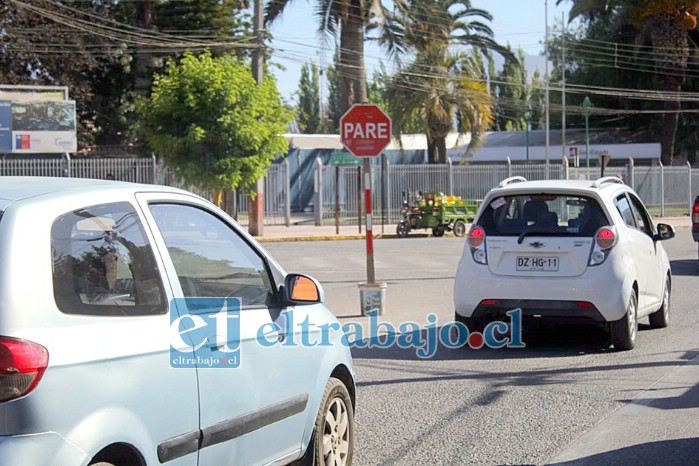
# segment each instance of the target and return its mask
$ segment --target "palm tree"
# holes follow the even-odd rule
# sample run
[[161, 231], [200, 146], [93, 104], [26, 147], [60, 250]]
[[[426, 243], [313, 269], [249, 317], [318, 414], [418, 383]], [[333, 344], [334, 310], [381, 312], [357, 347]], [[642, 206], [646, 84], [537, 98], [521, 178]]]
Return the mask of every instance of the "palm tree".
[[[342, 114], [355, 103], [365, 102], [367, 98], [365, 65], [364, 58], [364, 33], [372, 8], [378, 8], [378, 0], [320, 0], [315, 10], [319, 20], [319, 32], [335, 36], [340, 35], [340, 51], [337, 56], [336, 70], [340, 85], [340, 109]], [[267, 4], [265, 11], [265, 24], [269, 24], [275, 21], [292, 0], [278, 0]]]
[[517, 61], [511, 50], [498, 44], [493, 38], [493, 30], [485, 23], [493, 20], [492, 15], [485, 10], [472, 8], [470, 0], [395, 0], [392, 11], [383, 6], [373, 22], [368, 27], [368, 31], [379, 30], [378, 42], [387, 49], [389, 57], [400, 63], [401, 57], [424, 50], [436, 42], [443, 44], [459, 45], [478, 48], [485, 54], [492, 50], [509, 60]]
[[[580, 16], [590, 19], [605, 15], [616, 19], [617, 30], [626, 25], [632, 25], [637, 32], [637, 43], [650, 46], [642, 50], [651, 55], [655, 68], [656, 79], [659, 90], [669, 95], [679, 92], [683, 85], [688, 64], [689, 46], [687, 30], [696, 28], [696, 19], [695, 14], [699, 8], [699, 2], [695, 0], [573, 0], [574, 4], [569, 14], [569, 22]], [[663, 164], [671, 165], [674, 155], [675, 134], [677, 129], [680, 106], [679, 98], [667, 98], [663, 105], [661, 120], [661, 160]]]
[[390, 113], [392, 117], [394, 131], [398, 136], [417, 112], [424, 125], [428, 144], [428, 162], [433, 163], [446, 163], [447, 159], [446, 137], [456, 124], [459, 134], [470, 134], [467, 152], [480, 144], [486, 131], [493, 124], [493, 98], [489, 95], [475, 56], [462, 51], [451, 52], [441, 44], [433, 44], [417, 54], [414, 62], [397, 73], [390, 82], [387, 92]]
[[[384, 9], [368, 30], [379, 30], [378, 39], [398, 67], [399, 71], [389, 85], [390, 112], [394, 122], [394, 132], [399, 136], [407, 120], [417, 112], [424, 123], [428, 145], [428, 160], [432, 163], [446, 163], [446, 136], [456, 125], [459, 133], [470, 133], [471, 137], [468, 145], [467, 152], [482, 144], [484, 133], [493, 123], [493, 99], [488, 93], [480, 60], [474, 55], [462, 51], [450, 52], [450, 47], [454, 45], [466, 46], [483, 53], [494, 51], [508, 59], [517, 62], [511, 50], [494, 42], [492, 30], [483, 20], [490, 21], [493, 17], [486, 11], [472, 8], [469, 0], [395, 0], [393, 4], [393, 10]], [[404, 57], [415, 58], [411, 65], [403, 65]]]

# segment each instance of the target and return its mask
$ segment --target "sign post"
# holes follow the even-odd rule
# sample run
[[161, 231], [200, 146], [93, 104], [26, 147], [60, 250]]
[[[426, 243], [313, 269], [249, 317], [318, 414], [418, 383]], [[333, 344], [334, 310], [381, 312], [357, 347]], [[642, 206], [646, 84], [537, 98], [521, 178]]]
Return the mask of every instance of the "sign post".
[[380, 107], [372, 104], [355, 104], [341, 117], [340, 124], [341, 141], [345, 148], [357, 157], [363, 158], [365, 209], [366, 239], [367, 267], [367, 283], [360, 286], [360, 298], [362, 302], [362, 312], [366, 314], [373, 311], [382, 313], [384, 302], [386, 283], [376, 284], [375, 279], [373, 252], [372, 208], [371, 183], [371, 167], [370, 158], [378, 156], [391, 141], [391, 120]]

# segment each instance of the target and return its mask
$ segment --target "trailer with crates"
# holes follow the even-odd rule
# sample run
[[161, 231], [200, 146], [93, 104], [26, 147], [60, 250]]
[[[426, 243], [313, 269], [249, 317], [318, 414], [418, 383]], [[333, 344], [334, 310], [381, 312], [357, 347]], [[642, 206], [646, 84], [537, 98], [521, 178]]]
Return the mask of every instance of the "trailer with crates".
[[404, 193], [401, 211], [402, 219], [397, 226], [397, 235], [402, 238], [407, 237], [412, 230], [423, 229], [431, 229], [434, 236], [441, 238], [448, 230], [458, 237], [462, 237], [466, 234], [467, 224], [474, 219], [479, 206], [479, 200], [462, 199], [458, 196], [447, 196], [442, 193], [426, 192], [417, 191]]

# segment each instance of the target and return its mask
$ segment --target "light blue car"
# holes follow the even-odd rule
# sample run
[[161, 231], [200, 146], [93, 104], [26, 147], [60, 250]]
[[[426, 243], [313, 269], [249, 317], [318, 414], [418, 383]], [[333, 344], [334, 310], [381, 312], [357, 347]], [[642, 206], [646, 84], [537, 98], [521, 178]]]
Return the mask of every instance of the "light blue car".
[[165, 187], [100, 180], [26, 177], [0, 177], [0, 465], [166, 465], [351, 464], [354, 432], [355, 381], [350, 352], [335, 316], [323, 304], [323, 289], [313, 278], [287, 273], [227, 215], [207, 201], [188, 192]]

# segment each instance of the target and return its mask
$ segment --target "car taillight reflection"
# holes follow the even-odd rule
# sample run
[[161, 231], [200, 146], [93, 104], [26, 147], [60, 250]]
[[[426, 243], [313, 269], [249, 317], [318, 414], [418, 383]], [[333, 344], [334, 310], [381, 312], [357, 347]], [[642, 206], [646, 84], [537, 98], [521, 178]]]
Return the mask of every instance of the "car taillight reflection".
[[0, 337], [0, 402], [11, 400], [26, 395], [36, 387], [48, 365], [48, 353], [47, 349], [36, 343], [21, 339], [5, 337]]

